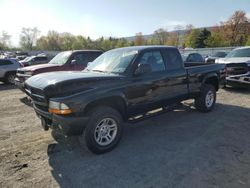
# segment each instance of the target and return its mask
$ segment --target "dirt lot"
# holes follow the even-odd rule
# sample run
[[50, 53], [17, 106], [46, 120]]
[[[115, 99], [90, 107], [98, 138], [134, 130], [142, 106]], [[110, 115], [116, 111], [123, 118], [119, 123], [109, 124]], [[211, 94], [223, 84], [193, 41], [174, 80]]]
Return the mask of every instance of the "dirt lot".
[[198, 112], [190, 105], [192, 101], [186, 101], [180, 109], [139, 123], [126, 125], [123, 138], [117, 148], [111, 152], [103, 155], [95, 155], [84, 149], [80, 149], [76, 138], [65, 139], [57, 136], [57, 142], [52, 137], [50, 131], [45, 132], [41, 129], [39, 120], [31, 107], [27, 105], [24, 94], [12, 86], [0, 85], [0, 187], [109, 187], [208, 187], [250, 187], [250, 91], [242, 90], [219, 90], [217, 107], [210, 113], [204, 114]]

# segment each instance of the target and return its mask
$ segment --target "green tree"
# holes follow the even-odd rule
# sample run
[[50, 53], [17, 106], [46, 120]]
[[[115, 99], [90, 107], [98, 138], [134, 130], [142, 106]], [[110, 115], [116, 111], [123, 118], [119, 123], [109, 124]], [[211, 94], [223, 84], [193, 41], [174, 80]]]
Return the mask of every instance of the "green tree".
[[167, 30], [166, 30], [162, 28], [159, 29], [155, 31], [154, 32], [154, 38], [157, 44], [162, 45], [166, 44], [168, 39], [169, 34], [168, 34]]
[[87, 43], [87, 42], [86, 38], [80, 35], [78, 36], [76, 36], [73, 45], [72, 43], [72, 47], [75, 51], [76, 50], [86, 49]]
[[248, 39], [246, 43], [246, 46], [250, 46], [250, 36], [249, 34]]
[[205, 46], [205, 39], [206, 41], [211, 34], [210, 30], [209, 32], [205, 27], [203, 30], [201, 30], [198, 36], [195, 40], [195, 48], [204, 48]]
[[192, 29], [192, 30], [188, 36], [187, 37], [185, 42], [185, 46], [188, 47], [196, 48], [197, 42], [197, 40], [200, 34], [200, 30], [198, 29]]
[[3, 31], [2, 32], [0, 36], [0, 50], [6, 50], [10, 48], [10, 44], [11, 34], [10, 36], [7, 32]]
[[25, 49], [26, 50], [32, 50], [34, 46], [35, 45], [37, 40], [40, 33], [40, 31], [35, 27], [33, 28], [22, 28], [22, 30], [20, 36], [20, 44], [21, 48]]
[[145, 37], [143, 37], [141, 32], [140, 32], [136, 34], [135, 40], [135, 44], [136, 46], [145, 45], [145, 41], [146, 42], [144, 38]]
[[61, 49], [64, 50], [73, 50], [73, 44], [74, 44], [76, 40], [75, 36], [67, 32], [63, 33], [61, 33], [60, 36], [60, 41]]
[[211, 34], [204, 42], [207, 48], [208, 47], [222, 47], [227, 46], [227, 43], [222, 33], [218, 32], [212, 32]]

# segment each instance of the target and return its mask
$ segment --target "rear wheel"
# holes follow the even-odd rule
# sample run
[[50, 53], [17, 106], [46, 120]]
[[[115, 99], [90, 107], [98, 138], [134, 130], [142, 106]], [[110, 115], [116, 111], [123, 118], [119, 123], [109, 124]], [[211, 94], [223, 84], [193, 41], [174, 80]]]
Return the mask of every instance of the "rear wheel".
[[16, 76], [15, 73], [7, 73], [5, 77], [5, 82], [9, 84], [14, 84], [15, 76]]
[[208, 112], [212, 110], [215, 104], [216, 100], [216, 91], [214, 86], [209, 84], [205, 84], [202, 88], [201, 93], [201, 95], [195, 99], [195, 105], [196, 109], [202, 112]]
[[107, 152], [113, 149], [118, 143], [120, 139], [122, 134], [123, 122], [122, 118], [119, 112], [116, 110], [110, 107], [106, 106], [100, 106], [91, 110], [88, 114], [90, 118], [86, 126], [86, 128], [83, 134], [88, 149], [94, 153], [99, 154]]

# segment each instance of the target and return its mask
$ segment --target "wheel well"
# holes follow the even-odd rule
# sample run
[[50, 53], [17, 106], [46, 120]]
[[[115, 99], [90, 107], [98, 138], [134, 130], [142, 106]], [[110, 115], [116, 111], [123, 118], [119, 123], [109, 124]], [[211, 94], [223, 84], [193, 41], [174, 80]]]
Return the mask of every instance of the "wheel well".
[[107, 97], [109, 98], [105, 98], [94, 101], [90, 103], [85, 107], [84, 111], [85, 115], [87, 113], [94, 108], [98, 106], [107, 106], [111, 107], [115, 109], [120, 113], [124, 120], [126, 120], [128, 118], [127, 115], [127, 111], [125, 101], [120, 97]]
[[16, 74], [16, 71], [9, 71], [4, 74], [4, 78], [8, 75], [13, 73]]
[[214, 86], [217, 92], [219, 88], [219, 86], [218, 79], [215, 77], [211, 77], [205, 80], [205, 84], [210, 84]]

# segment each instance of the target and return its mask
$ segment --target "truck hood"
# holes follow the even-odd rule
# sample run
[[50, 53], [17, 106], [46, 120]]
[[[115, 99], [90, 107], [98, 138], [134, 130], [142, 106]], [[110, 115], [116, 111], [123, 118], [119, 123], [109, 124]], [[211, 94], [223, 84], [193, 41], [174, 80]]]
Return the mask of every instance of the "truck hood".
[[33, 72], [39, 69], [39, 70], [44, 69], [51, 67], [58, 67], [61, 65], [53, 64], [42, 64], [38, 65], [34, 65], [23, 68], [22, 67], [22, 71], [32, 71]]
[[25, 84], [29, 87], [37, 88], [38, 89], [43, 90], [44, 93], [49, 97], [60, 97], [69, 95], [88, 90], [96, 88], [105, 87], [109, 84], [114, 80], [122, 79], [124, 76], [113, 74], [93, 72], [68, 71], [62, 71], [60, 72], [56, 72], [44, 73], [33, 76], [27, 80], [26, 80]]
[[250, 62], [250, 57], [239, 57], [235, 58], [221, 58], [217, 59], [216, 63], [221, 63], [225, 64], [234, 63], [243, 63]]

